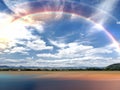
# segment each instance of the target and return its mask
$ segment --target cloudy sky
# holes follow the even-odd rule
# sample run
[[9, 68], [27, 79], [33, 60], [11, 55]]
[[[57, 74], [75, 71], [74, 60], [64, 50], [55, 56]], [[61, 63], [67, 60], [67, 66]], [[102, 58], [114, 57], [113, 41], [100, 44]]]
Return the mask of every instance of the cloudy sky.
[[120, 0], [0, 0], [0, 65], [19, 66], [26, 66], [49, 67], [80, 67], [84, 66], [91, 67], [89, 66], [96, 67], [101, 67], [109, 65], [115, 63], [120, 63], [120, 8]]

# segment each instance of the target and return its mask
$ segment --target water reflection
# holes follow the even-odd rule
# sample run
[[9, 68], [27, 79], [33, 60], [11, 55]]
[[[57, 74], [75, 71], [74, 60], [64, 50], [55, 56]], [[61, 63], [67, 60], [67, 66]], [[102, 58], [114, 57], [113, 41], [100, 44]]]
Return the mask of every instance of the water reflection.
[[0, 90], [120, 90], [120, 81], [118, 80], [96, 80], [98, 81], [94, 80], [67, 80], [61, 79], [43, 78], [36, 79], [29, 76], [22, 76], [0, 75]]
[[26, 76], [22, 75], [21, 76], [15, 75], [9, 75], [3, 74], [1, 75], [0, 76], [0, 90], [34, 90], [33, 87], [34, 89], [34, 84], [33, 80], [30, 80], [30, 76]]

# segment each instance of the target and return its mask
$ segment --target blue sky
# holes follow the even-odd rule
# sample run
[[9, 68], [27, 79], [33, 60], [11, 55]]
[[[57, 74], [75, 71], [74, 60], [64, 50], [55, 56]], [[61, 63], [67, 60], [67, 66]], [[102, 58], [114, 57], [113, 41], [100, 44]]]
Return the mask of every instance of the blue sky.
[[111, 2], [108, 0], [16, 0], [1, 0], [0, 3], [0, 65], [19, 66], [26, 66], [49, 67], [80, 67], [84, 66], [88, 67], [92, 66], [93, 67], [103, 67], [111, 64], [120, 62], [120, 31], [119, 33], [120, 25], [120, 14], [119, 10], [120, 6], [120, 0], [111, 0]]

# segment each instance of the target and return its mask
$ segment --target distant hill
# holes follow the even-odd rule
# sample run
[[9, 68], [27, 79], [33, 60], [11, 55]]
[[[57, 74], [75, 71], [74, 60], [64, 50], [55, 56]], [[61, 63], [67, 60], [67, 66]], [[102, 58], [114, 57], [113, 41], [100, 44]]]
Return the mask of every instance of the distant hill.
[[101, 71], [105, 69], [102, 67], [83, 67], [85, 66], [79, 67], [41, 67], [27, 66], [0, 66], [0, 71], [19, 71], [17, 70], [22, 71]]
[[8, 66], [0, 66], [0, 68], [4, 69], [5, 68], [11, 68]]
[[117, 64], [113, 64], [106, 67], [106, 70], [119, 70], [120, 72], [120, 63], [115, 63]]

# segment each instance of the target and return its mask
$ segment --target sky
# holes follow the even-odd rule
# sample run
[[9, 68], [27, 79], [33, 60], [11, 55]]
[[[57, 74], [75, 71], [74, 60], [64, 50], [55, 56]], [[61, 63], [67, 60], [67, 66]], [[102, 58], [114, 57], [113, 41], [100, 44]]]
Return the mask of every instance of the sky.
[[24, 66], [47, 67], [104, 67], [116, 63], [120, 63], [120, 6], [120, 0], [63, 0], [0, 0], [0, 66], [4, 65], [13, 66]]

